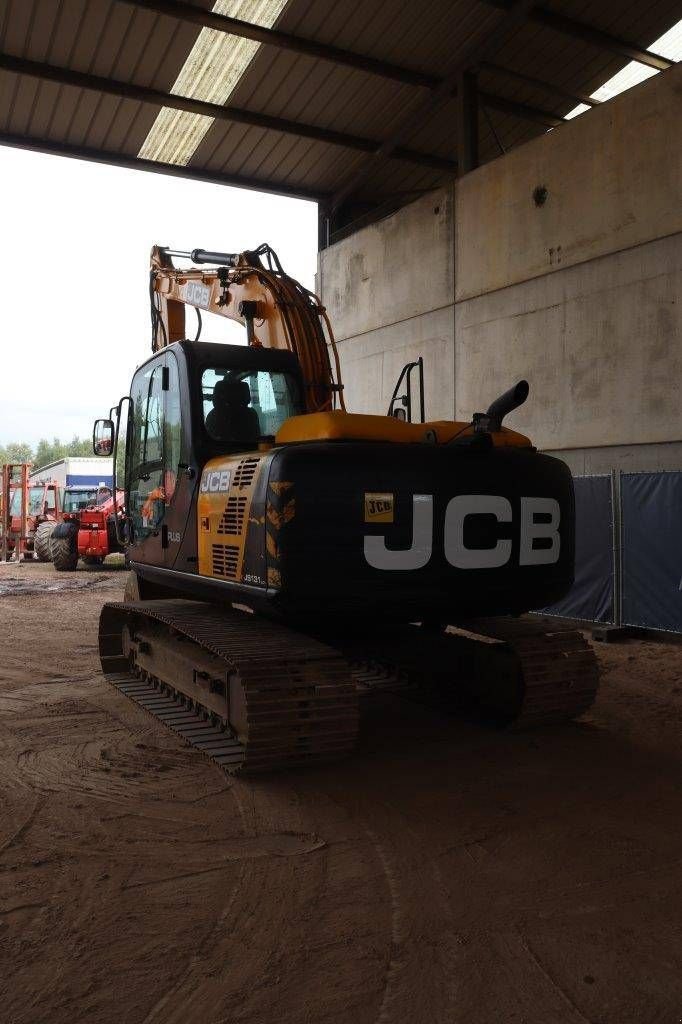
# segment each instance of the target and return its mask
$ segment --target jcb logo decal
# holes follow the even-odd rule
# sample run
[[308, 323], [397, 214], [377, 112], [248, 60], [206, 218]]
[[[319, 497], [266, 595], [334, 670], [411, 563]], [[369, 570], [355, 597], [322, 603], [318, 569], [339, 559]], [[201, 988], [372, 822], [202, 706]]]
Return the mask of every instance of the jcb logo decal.
[[382, 493], [366, 492], [364, 497], [365, 503], [365, 522], [370, 523], [392, 523], [394, 520], [394, 495], [391, 493]]
[[[509, 563], [512, 551], [512, 540], [508, 538], [501, 539], [491, 548], [467, 548], [464, 543], [464, 525], [468, 516], [491, 515], [500, 523], [513, 522], [512, 505], [505, 497], [491, 495], [460, 495], [451, 499], [446, 508], [443, 543], [445, 558], [453, 567], [463, 569], [497, 568]], [[422, 568], [429, 562], [433, 549], [433, 495], [413, 495], [413, 531], [411, 547], [404, 549], [394, 549], [386, 546], [386, 537], [378, 535], [364, 536], [364, 556], [369, 565], [376, 569], [412, 571]], [[558, 560], [560, 551], [560, 508], [557, 500], [541, 497], [521, 497], [519, 565], [534, 565], [553, 564]], [[544, 542], [542, 547], [535, 547], [536, 539]], [[540, 515], [545, 521], [538, 523]]]
[[231, 474], [229, 470], [213, 471], [205, 472], [202, 476], [200, 489], [202, 493], [216, 493], [229, 491]]
[[195, 306], [200, 306], [207, 309], [209, 308], [211, 291], [209, 287], [199, 282], [190, 281], [185, 285], [183, 294], [186, 302]]

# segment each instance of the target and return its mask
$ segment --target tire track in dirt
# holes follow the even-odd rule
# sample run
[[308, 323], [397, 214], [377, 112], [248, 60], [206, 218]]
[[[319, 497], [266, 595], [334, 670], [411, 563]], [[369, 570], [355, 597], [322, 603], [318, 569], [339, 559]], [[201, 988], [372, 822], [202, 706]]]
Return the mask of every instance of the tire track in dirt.
[[[243, 863], [236, 884], [222, 898], [219, 914], [182, 970], [176, 985], [149, 1009], [144, 1024], [205, 1024], [205, 1020], [244, 1020], [348, 1021], [350, 998], [358, 1003], [354, 1019], [373, 1022], [383, 986], [380, 965], [368, 972], [364, 966], [367, 954], [390, 939], [390, 914], [375, 915], [367, 896], [375, 886], [378, 868], [371, 840], [361, 836], [362, 857], [352, 856], [358, 836], [348, 837], [347, 821], [328, 800], [310, 807], [299, 795], [295, 774], [293, 780], [244, 783], [235, 779], [231, 788], [241, 819], [244, 844], [281, 843], [282, 825], [295, 835], [320, 836], [315, 849], [307, 849], [305, 857], [261, 857]], [[365, 885], [356, 900], [344, 883], [349, 871]], [[343, 926], [339, 919], [339, 888], [343, 893]], [[381, 895], [379, 902], [382, 909], [387, 900]]]
[[362, 787], [351, 786], [340, 789], [337, 781], [315, 793], [315, 800], [322, 802], [331, 800], [350, 812], [370, 841], [382, 874], [390, 907], [390, 929], [384, 937], [384, 961], [382, 990], [372, 1024], [402, 1024], [407, 1020], [447, 1024], [455, 1019], [456, 994], [461, 981], [458, 972], [463, 953], [440, 870], [429, 848], [413, 829], [406, 817], [373, 786], [373, 780], [368, 779]]
[[4, 842], [0, 843], [0, 858], [4, 852], [17, 843], [18, 843], [32, 825], [45, 803], [44, 798], [37, 797], [31, 809], [19, 826]]

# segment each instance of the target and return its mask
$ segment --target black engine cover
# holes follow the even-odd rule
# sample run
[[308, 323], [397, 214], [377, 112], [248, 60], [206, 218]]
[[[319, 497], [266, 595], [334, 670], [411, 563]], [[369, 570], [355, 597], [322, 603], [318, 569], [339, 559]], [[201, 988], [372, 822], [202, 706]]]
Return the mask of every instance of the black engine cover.
[[[473, 616], [522, 613], [560, 599], [574, 582], [574, 501], [571, 474], [564, 463], [532, 450], [356, 442], [318, 442], [289, 446], [272, 452], [268, 476], [266, 517], [268, 582], [268, 595], [280, 612], [293, 617], [339, 616], [406, 621], [432, 618], [448, 621]], [[277, 514], [280, 494], [290, 513], [285, 516]]]

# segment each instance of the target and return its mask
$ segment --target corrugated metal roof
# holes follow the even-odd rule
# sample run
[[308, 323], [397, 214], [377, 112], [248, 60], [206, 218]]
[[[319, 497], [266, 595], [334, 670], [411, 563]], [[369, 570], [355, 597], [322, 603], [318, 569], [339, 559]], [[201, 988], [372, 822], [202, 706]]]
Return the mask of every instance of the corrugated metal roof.
[[[0, 50], [6, 53], [67, 68], [169, 90], [200, 28], [110, 0], [7, 0], [0, 41]], [[0, 127], [1, 131], [96, 148], [136, 156], [159, 110], [146, 104], [100, 96], [96, 93], [4, 72], [0, 81]]]
[[[0, 22], [0, 49], [4, 54], [159, 90], [168, 94], [201, 31], [200, 26], [120, 0], [6, 0]], [[293, 194], [334, 195], [359, 168], [369, 168], [353, 193], [355, 199], [372, 205], [442, 184], [449, 172], [395, 156], [374, 164], [370, 155], [326, 141], [215, 119], [189, 162], [189, 174], [237, 181]], [[365, 0], [290, 0], [276, 24], [278, 29], [440, 78], [445, 77], [505, 16], [490, 0], [425, 0], [420, 4], [391, 0], [369, 6]], [[426, 100], [429, 90], [307, 55], [262, 44], [232, 93], [227, 105], [377, 141], [390, 139], [408, 112]], [[160, 110], [160, 105], [0, 70], [0, 140], [48, 147], [61, 145], [110, 159], [135, 160]], [[590, 93], [629, 61], [583, 39], [570, 37], [532, 19], [516, 27], [487, 61], [545, 83], [525, 82], [487, 66], [479, 72], [479, 89], [511, 102], [537, 108], [561, 119], [576, 103], [556, 91]], [[681, 0], [657, 0], [644, 6], [640, 0], [548, 0], [546, 8], [646, 48], [682, 16]], [[490, 106], [480, 110], [480, 157], [486, 161], [546, 130], [542, 125]], [[457, 106], [452, 98], [425, 112], [405, 145], [414, 150], [455, 161]], [[211, 0], [195, 0], [194, 6], [211, 10]]]

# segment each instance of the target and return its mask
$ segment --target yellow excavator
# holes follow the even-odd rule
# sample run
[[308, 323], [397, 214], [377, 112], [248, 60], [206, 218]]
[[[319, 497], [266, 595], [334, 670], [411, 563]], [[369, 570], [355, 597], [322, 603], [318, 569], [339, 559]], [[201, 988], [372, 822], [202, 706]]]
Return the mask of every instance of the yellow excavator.
[[[124, 601], [103, 606], [99, 640], [102, 668], [108, 680], [229, 772], [253, 772], [313, 764], [346, 755], [355, 745], [362, 696], [382, 688], [460, 694], [493, 718], [520, 727], [565, 721], [585, 711], [595, 699], [598, 677], [594, 654], [578, 631], [553, 629], [522, 614], [558, 601], [572, 585], [574, 569], [574, 502], [571, 476], [564, 463], [538, 452], [528, 438], [503, 426], [503, 418], [526, 399], [529, 385], [521, 381], [470, 422], [424, 421], [423, 376], [419, 379], [419, 420], [413, 422], [411, 373], [422, 373], [421, 360], [407, 364], [385, 416], [347, 413], [331, 326], [318, 298], [286, 274], [269, 245], [237, 254], [153, 247], [149, 282], [153, 355], [134, 372], [129, 394], [94, 428], [94, 451], [124, 463], [125, 505], [116, 518], [130, 573]], [[229, 318], [245, 328], [242, 345], [202, 342], [202, 311]], [[186, 307], [195, 309], [199, 328], [193, 341], [186, 338]]]

